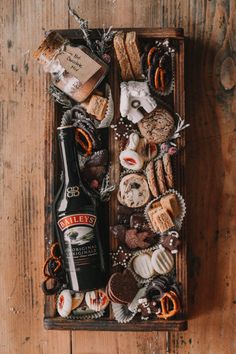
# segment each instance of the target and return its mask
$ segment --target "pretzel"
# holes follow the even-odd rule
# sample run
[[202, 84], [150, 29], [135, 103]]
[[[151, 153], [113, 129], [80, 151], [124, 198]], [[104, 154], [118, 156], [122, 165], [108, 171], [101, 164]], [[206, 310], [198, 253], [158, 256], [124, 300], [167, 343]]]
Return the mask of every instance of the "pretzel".
[[[85, 156], [88, 156], [92, 154], [92, 150], [93, 146], [91, 137], [89, 135], [84, 129], [80, 128], [76, 128], [76, 139], [77, 143], [81, 146], [85, 153], [84, 157]], [[81, 135], [81, 136], [85, 138], [86, 142], [86, 144], [80, 137], [80, 133]]]
[[[156, 317], [166, 319], [174, 316], [180, 309], [180, 303], [178, 297], [175, 292], [171, 291], [165, 293], [161, 299], [160, 301], [161, 305], [161, 313], [156, 315], [158, 316]], [[169, 303], [170, 301], [174, 309], [170, 310], [169, 310]]]
[[147, 58], [147, 62], [148, 66], [151, 66], [151, 60], [153, 55], [157, 50], [157, 48], [155, 47], [153, 47], [149, 50]]
[[163, 68], [157, 67], [156, 72], [155, 70], [154, 81], [154, 85], [156, 90], [158, 90], [158, 89], [162, 91], [166, 90], [165, 89], [165, 78], [166, 72]]

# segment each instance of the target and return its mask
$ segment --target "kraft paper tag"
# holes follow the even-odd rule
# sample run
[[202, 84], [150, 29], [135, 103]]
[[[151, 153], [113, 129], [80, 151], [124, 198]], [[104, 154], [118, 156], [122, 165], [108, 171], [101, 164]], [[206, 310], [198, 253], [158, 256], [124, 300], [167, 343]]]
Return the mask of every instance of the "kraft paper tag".
[[83, 84], [87, 82], [101, 67], [98, 63], [85, 53], [79, 48], [75, 48], [73, 47], [67, 46], [65, 50], [62, 53], [58, 54], [57, 58], [62, 66], [66, 69], [65, 70], [75, 77]]

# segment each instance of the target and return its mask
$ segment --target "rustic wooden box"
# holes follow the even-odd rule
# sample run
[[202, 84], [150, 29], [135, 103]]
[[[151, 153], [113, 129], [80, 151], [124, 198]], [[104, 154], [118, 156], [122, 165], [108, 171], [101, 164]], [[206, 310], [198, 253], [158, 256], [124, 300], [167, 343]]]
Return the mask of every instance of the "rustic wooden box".
[[[187, 329], [186, 310], [187, 312], [187, 273], [186, 250], [185, 225], [183, 225], [181, 232], [182, 246], [176, 258], [176, 267], [177, 279], [182, 285], [182, 311], [172, 320], [139, 321], [134, 320], [126, 324], [120, 324], [115, 321], [110, 310], [107, 316], [96, 320], [70, 320], [59, 317], [56, 312], [54, 298], [49, 296], [45, 296], [44, 319], [44, 325], [46, 329], [68, 330], [125, 331], [178, 331]], [[52, 202], [55, 194], [59, 186], [59, 175], [60, 173], [56, 132], [56, 128], [60, 122], [62, 111], [57, 103], [52, 111], [51, 120], [46, 123], [45, 132], [45, 178], [46, 182], [45, 201], [45, 258], [49, 255], [50, 244], [55, 241], [55, 236], [52, 217]], [[184, 43], [183, 30], [179, 28], [170, 28], [166, 29], [152, 28], [146, 28], [144, 29], [136, 28], [140, 40], [172, 38], [176, 41], [177, 46], [176, 61], [176, 72], [174, 92], [165, 100], [172, 105], [173, 110], [178, 113], [184, 118], [185, 114], [184, 70]], [[111, 177], [113, 182], [119, 181], [120, 168], [118, 156], [119, 146], [117, 141], [115, 141], [113, 131], [110, 129], [107, 133], [108, 145], [110, 157], [112, 164]], [[175, 184], [175, 188], [185, 197], [185, 183], [184, 178], [185, 156], [185, 151], [181, 148], [175, 161], [175, 169], [176, 175]], [[119, 111], [119, 71], [118, 64], [114, 58], [110, 77], [110, 81], [112, 89], [115, 106], [115, 116], [114, 121], [118, 120], [120, 116]], [[107, 214], [106, 218], [107, 226], [116, 224], [116, 215], [117, 203], [116, 193], [114, 193], [107, 208]], [[60, 34], [69, 39], [74, 43], [81, 43], [82, 39], [80, 30], [59, 30]], [[110, 251], [115, 249], [116, 245], [114, 239], [109, 239], [109, 245]], [[180, 147], [185, 147], [185, 141], [184, 132], [178, 142]], [[91, 35], [96, 37], [96, 30], [94, 30]], [[108, 226], [107, 228], [107, 240], [109, 237]], [[123, 29], [121, 30], [128, 31], [133, 29]]]

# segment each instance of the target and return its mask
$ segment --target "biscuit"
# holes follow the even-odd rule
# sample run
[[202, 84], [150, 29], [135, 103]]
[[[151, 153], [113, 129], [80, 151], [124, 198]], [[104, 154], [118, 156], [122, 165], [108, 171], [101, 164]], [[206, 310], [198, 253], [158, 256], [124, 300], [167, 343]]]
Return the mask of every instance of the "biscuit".
[[126, 50], [125, 46], [124, 39], [125, 36], [123, 32], [119, 32], [115, 35], [114, 40], [114, 47], [119, 64], [120, 65], [121, 73], [122, 80], [126, 81], [133, 80], [135, 79], [133, 74], [131, 66]]
[[174, 227], [174, 224], [170, 216], [166, 210], [160, 207], [156, 208], [154, 208], [148, 211], [148, 215], [150, 219], [152, 227], [156, 232], [160, 232], [162, 233], [168, 230], [173, 227]]
[[146, 173], [149, 187], [151, 192], [154, 197], [157, 197], [158, 195], [158, 191], [156, 181], [154, 169], [154, 163], [152, 159], [147, 165], [146, 169]]
[[167, 189], [165, 179], [164, 173], [163, 164], [161, 159], [160, 159], [156, 161], [156, 174], [158, 186], [159, 190], [161, 194], [165, 193]]
[[167, 185], [168, 188], [172, 188], [174, 187], [173, 170], [172, 172], [171, 158], [169, 154], [165, 154], [163, 157], [163, 163], [165, 174], [166, 181]]
[[159, 144], [165, 142], [172, 134], [174, 130], [174, 119], [171, 113], [164, 108], [158, 106], [155, 110], [145, 116], [138, 124], [139, 129], [142, 135], [146, 138], [148, 143], [154, 143]]
[[162, 208], [166, 210], [173, 219], [174, 219], [179, 216], [181, 212], [179, 202], [176, 195], [172, 193], [164, 196], [160, 199], [160, 201]]
[[150, 197], [150, 193], [149, 191], [148, 184], [144, 176], [136, 174], [129, 174], [125, 176], [124, 176], [121, 181], [119, 187], [119, 188], [117, 196], [118, 200], [121, 204], [126, 206], [130, 208], [138, 208], [145, 205], [149, 201]]
[[174, 259], [171, 253], [163, 248], [158, 248], [160, 249], [155, 250], [152, 255], [151, 260], [152, 267], [153, 267], [155, 271], [159, 274], [166, 274], [170, 272], [173, 269], [174, 265]]
[[108, 102], [107, 98], [102, 97], [97, 95], [92, 95], [86, 108], [87, 112], [92, 115], [96, 117], [96, 119], [102, 121], [105, 116], [106, 111]]
[[146, 252], [135, 257], [132, 263], [132, 265], [134, 272], [144, 279], [147, 279], [153, 276], [155, 273], [154, 269], [151, 262], [151, 256], [148, 254]]
[[139, 80], [143, 78], [142, 76], [141, 67], [141, 61], [140, 54], [137, 41], [137, 35], [135, 31], [131, 31], [133, 32], [128, 32], [126, 35], [125, 45], [126, 51], [128, 55], [132, 69], [134, 75], [136, 80]]

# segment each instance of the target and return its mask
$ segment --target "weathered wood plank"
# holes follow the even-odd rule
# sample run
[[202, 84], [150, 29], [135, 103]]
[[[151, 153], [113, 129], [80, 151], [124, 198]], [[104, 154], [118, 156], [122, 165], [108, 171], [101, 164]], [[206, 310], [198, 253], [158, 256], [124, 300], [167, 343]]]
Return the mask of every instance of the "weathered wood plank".
[[1, 329], [0, 352], [4, 354], [24, 353], [68, 353], [70, 349], [70, 332], [59, 334], [45, 331], [42, 326], [43, 314], [43, 295], [39, 285], [42, 280], [42, 268], [44, 257], [44, 161], [44, 132], [45, 122], [48, 122], [47, 127], [51, 129], [50, 125], [53, 106], [46, 92], [48, 83], [44, 72], [32, 58], [31, 53], [39, 44], [44, 34], [44, 29], [55, 27], [66, 27], [68, 18], [67, 13], [67, 1], [60, 1], [55, 8], [55, 1], [1, 1], [1, 8], [1, 78], [1, 132], [1, 160], [4, 164], [1, 168], [1, 217], [2, 218], [0, 244], [1, 250], [0, 265], [1, 269], [0, 286], [2, 290], [1, 303]]

